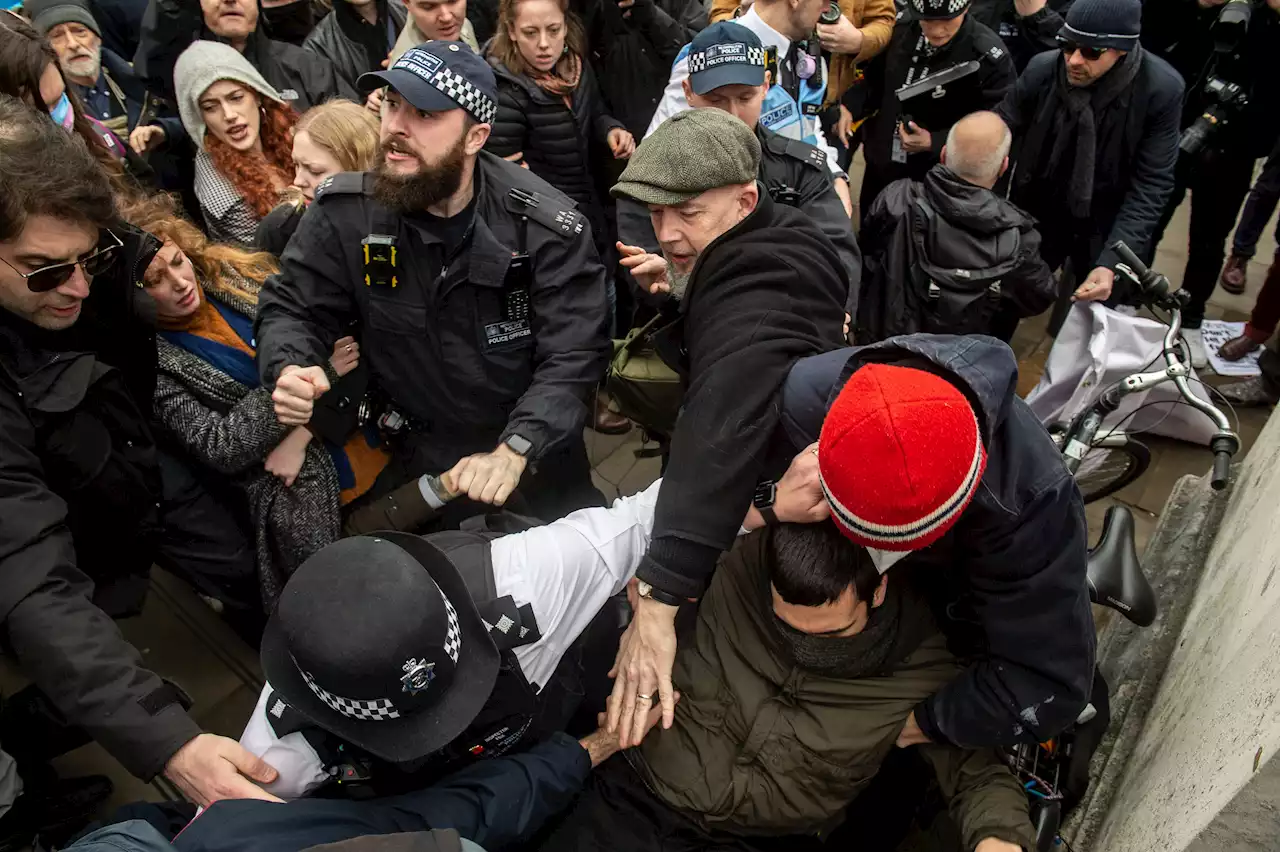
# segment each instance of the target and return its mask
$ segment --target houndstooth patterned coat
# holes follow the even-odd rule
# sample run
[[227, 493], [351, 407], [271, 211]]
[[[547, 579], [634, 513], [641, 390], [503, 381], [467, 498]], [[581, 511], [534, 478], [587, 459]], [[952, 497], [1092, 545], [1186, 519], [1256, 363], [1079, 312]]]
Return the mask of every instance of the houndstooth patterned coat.
[[[311, 441], [300, 473], [291, 488], [265, 469], [263, 462], [291, 429], [278, 423], [268, 389], [247, 387], [190, 352], [158, 337], [159, 371], [155, 399], [156, 416], [197, 461], [230, 478], [245, 491], [255, 531], [257, 563], [264, 604], [269, 613], [288, 576], [312, 553], [338, 539], [340, 532], [339, 482], [331, 458], [319, 441]], [[205, 295], [249, 317], [256, 318], [257, 306], [230, 294], [205, 290]], [[238, 287], [254, 293], [259, 287], [226, 268], [223, 274], [234, 278]]]

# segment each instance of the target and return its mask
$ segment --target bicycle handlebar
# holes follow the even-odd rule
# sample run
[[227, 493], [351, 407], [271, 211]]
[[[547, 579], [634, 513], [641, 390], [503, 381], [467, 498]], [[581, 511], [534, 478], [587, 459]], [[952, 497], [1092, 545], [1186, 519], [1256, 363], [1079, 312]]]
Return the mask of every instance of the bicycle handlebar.
[[1212, 471], [1211, 484], [1212, 489], [1216, 491], [1220, 491], [1224, 489], [1229, 479], [1230, 468], [1232, 459], [1232, 454], [1226, 451], [1220, 451], [1215, 453], [1215, 457]]
[[1152, 270], [1122, 241], [1116, 241], [1109, 248], [1119, 257], [1121, 261], [1136, 277], [1142, 296], [1147, 300], [1172, 309], [1179, 309], [1189, 301], [1189, 294], [1180, 289], [1175, 290], [1165, 275]]

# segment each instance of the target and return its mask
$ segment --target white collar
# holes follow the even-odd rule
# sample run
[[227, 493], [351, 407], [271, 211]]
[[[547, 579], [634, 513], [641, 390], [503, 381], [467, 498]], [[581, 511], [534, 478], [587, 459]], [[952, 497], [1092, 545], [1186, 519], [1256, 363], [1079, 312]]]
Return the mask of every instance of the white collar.
[[776, 47], [778, 52], [779, 62], [785, 57], [791, 47], [791, 40], [773, 28], [761, 18], [753, 4], [749, 10], [734, 22], [739, 23], [755, 33], [761, 40], [762, 44], [765, 48]]
[[890, 551], [872, 548], [866, 548], [874, 563], [879, 574], [883, 575], [895, 564], [910, 555], [912, 551]]

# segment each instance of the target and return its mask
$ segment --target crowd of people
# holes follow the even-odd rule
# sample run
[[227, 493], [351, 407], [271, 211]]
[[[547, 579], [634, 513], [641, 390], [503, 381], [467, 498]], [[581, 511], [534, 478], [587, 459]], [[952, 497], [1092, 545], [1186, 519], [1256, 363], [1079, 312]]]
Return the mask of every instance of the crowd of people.
[[[896, 849], [935, 787], [946, 805], [939, 849], [1008, 852], [1035, 848], [1027, 795], [1002, 755], [1017, 742], [1046, 742], [1102, 705], [1086, 573], [1088, 533], [1080, 494], [1049, 434], [1019, 397], [1011, 340], [1020, 320], [1079, 302], [1132, 305], [1135, 284], [1110, 247], [1121, 240], [1148, 261], [1185, 194], [1192, 196], [1184, 343], [1195, 367], [1208, 358], [1199, 329], [1215, 286], [1239, 293], [1280, 194], [1280, 79], [1267, 64], [1280, 45], [1279, 1], [1144, 0], [71, 0], [30, 0], [0, 15], [0, 595], [7, 648], [32, 684], [5, 699], [0, 718], [0, 846], [66, 844], [111, 791], [103, 779], [58, 779], [48, 761], [92, 739], [141, 780], [164, 775], [200, 810], [143, 808], [74, 842], [80, 852], [349, 849], [725, 850]], [[187, 582], [260, 656], [267, 682], [239, 741], [201, 731], [182, 686], [151, 673], [114, 621], [141, 612], [153, 564]], [[592, 481], [583, 429], [616, 435], [636, 427], [658, 443], [664, 476], [640, 493], [607, 503]], [[1241, 336], [1220, 347], [1227, 361], [1268, 346], [1280, 322], [1280, 254]], [[1280, 354], [1265, 348], [1259, 377], [1221, 388], [1237, 404], [1280, 402]], [[647, 373], [621, 381], [620, 359], [644, 357]]]

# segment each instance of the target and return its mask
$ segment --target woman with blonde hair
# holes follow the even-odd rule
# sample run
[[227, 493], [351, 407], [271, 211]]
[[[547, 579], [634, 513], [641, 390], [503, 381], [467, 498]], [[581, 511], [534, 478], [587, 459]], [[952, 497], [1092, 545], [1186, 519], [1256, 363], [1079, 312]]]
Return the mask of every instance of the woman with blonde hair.
[[181, 54], [175, 66], [174, 81], [182, 123], [199, 150], [196, 158], [194, 189], [208, 233], [214, 241], [252, 247], [257, 224], [276, 206], [280, 192], [291, 182], [293, 131], [298, 115], [250, 63], [230, 45], [208, 41], [196, 41]]
[[305, 113], [295, 126], [292, 153], [294, 176], [291, 186], [282, 193], [283, 201], [261, 221], [253, 245], [278, 257], [295, 231], [304, 211], [314, 198], [315, 191], [324, 180], [336, 173], [371, 170], [376, 164], [379, 152], [379, 120], [364, 107], [348, 100], [338, 99], [313, 108]]
[[[343, 448], [316, 441], [306, 427], [282, 427], [275, 414], [270, 389], [259, 384], [253, 327], [261, 284], [279, 268], [272, 255], [208, 241], [196, 227], [179, 216], [170, 197], [161, 195], [124, 211], [125, 219], [164, 243], [144, 274], [144, 286], [156, 304], [161, 332], [157, 338], [159, 372], [155, 395], [156, 417], [199, 463], [230, 478], [246, 495], [256, 537], [257, 564], [263, 601], [269, 611], [289, 574], [309, 555], [339, 537], [341, 505], [365, 492], [386, 463], [386, 455], [358, 432]], [[338, 340], [330, 363], [333, 382], [357, 367], [360, 349], [352, 338]]]

